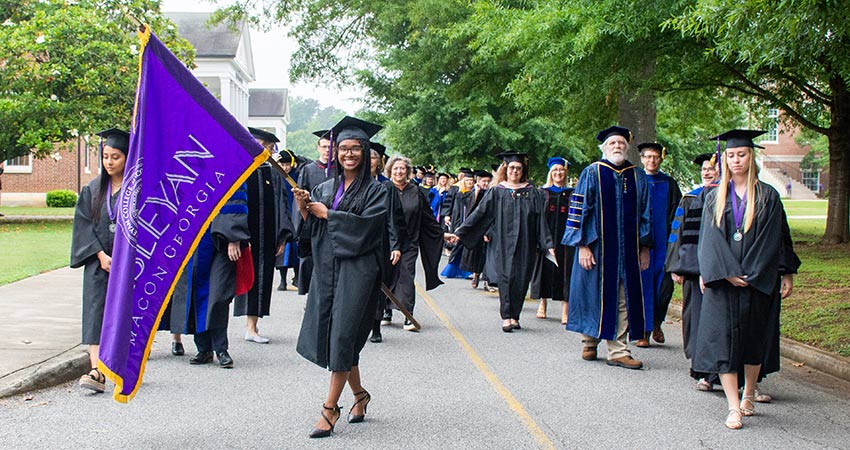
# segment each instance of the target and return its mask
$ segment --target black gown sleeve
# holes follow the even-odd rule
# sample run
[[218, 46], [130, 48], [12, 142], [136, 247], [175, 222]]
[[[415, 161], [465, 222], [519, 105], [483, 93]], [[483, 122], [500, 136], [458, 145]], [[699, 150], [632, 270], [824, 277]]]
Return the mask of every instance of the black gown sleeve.
[[426, 290], [433, 289], [444, 283], [439, 279], [438, 272], [438, 268], [442, 251], [442, 239], [443, 233], [442, 228], [435, 218], [430, 207], [428, 200], [424, 193], [420, 192], [419, 221], [420, 221], [419, 242], [419, 250], [423, 269], [426, 280]]
[[242, 242], [245, 246], [250, 239], [250, 232], [248, 224], [248, 198], [246, 185], [243, 183], [232, 195], [213, 220], [210, 226], [210, 231], [213, 238], [214, 244], [219, 251], [224, 251], [228, 243], [237, 242]]
[[782, 243], [780, 261], [780, 275], [792, 274], [796, 274], [801, 264], [801, 262], [798, 256], [793, 249], [793, 243], [787, 219], [786, 213], [783, 206], [781, 210]]
[[481, 242], [495, 220], [494, 214], [497, 197], [495, 190], [500, 188], [496, 187], [487, 190], [478, 206], [463, 220], [463, 224], [455, 230], [454, 234], [456, 234], [466, 249], [472, 249]]
[[104, 250], [104, 246], [100, 241], [95, 231], [95, 225], [92, 218], [92, 193], [89, 186], [84, 186], [77, 201], [73, 223], [71, 252], [70, 263], [70, 268], [76, 268], [84, 266], [89, 258], [94, 257], [99, 252]]

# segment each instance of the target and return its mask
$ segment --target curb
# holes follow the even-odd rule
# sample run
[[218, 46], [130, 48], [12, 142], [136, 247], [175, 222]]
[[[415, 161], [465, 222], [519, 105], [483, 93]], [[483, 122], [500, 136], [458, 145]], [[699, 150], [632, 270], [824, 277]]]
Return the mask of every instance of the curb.
[[8, 397], [57, 385], [71, 380], [79, 376], [89, 369], [90, 363], [86, 345], [78, 345], [46, 360], [18, 370], [0, 378], [0, 398]]
[[[802, 363], [811, 368], [843, 380], [850, 382], [850, 359], [843, 357], [785, 337], [780, 337], [780, 356]], [[681, 305], [671, 303], [667, 313], [681, 321]]]
[[0, 224], [28, 223], [51, 222], [69, 222], [73, 221], [73, 216], [23, 216], [7, 215], [0, 218]]

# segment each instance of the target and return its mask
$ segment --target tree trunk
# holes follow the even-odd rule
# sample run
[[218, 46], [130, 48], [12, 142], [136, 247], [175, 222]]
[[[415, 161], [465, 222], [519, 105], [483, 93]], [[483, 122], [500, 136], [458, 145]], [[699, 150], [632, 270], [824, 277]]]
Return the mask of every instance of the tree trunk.
[[850, 241], [850, 95], [847, 84], [838, 76], [834, 76], [830, 81], [833, 104], [831, 110], [831, 121], [830, 128], [827, 134], [829, 145], [829, 195], [826, 228], [823, 242], [831, 244], [842, 243]]
[[[656, 129], [656, 108], [654, 91], [646, 90], [639, 92], [625, 89], [619, 93], [618, 102], [618, 120], [620, 125], [630, 129], [633, 135], [633, 139], [628, 154], [628, 160], [639, 165], [640, 161], [637, 145], [644, 142], [655, 142], [657, 138]], [[655, 70], [655, 60], [644, 65], [639, 77], [644, 80], [652, 77]]]

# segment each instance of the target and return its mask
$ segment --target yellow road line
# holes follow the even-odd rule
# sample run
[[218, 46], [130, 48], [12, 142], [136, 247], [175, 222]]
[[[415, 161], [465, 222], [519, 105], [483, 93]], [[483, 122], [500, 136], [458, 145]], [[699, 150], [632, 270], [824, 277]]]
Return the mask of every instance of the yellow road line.
[[473, 348], [463, 335], [454, 325], [448, 317], [437, 305], [433, 298], [416, 282], [415, 286], [417, 291], [463, 349], [474, 364], [496, 391], [520, 419], [543, 449], [554, 450], [556, 447], [546, 434], [526, 410], [521, 403], [500, 380]]

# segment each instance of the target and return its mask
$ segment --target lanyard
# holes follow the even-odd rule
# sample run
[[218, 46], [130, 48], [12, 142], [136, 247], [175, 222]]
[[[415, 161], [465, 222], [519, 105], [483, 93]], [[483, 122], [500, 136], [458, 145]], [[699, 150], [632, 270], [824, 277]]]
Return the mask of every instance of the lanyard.
[[107, 193], [108, 195], [106, 199], [107, 209], [108, 215], [110, 220], [114, 225], [117, 213], [114, 209], [112, 205], [112, 183], [110, 179]]
[[732, 200], [733, 212], [736, 230], [740, 231], [742, 226], [743, 218], [747, 200], [747, 193], [745, 192], [741, 202], [739, 205], [737, 195], [735, 189], [734, 181], [730, 181], [731, 190], [732, 196]]

